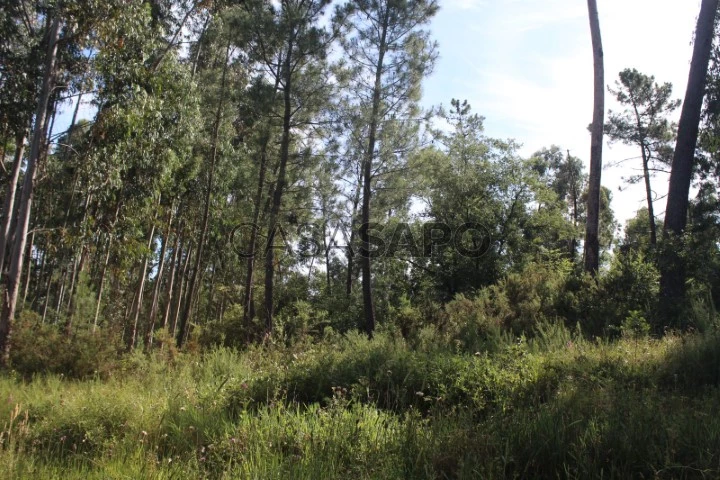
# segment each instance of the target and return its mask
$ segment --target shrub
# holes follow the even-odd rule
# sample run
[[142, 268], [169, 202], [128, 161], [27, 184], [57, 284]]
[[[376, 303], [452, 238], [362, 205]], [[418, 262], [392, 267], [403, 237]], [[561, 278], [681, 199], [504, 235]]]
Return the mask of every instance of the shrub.
[[616, 255], [607, 274], [601, 277], [600, 283], [601, 289], [600, 300], [604, 308], [604, 327], [607, 332], [618, 331], [629, 312], [635, 311], [644, 318], [654, 318], [656, 302], [659, 292], [659, 273], [655, 265], [646, 260], [643, 255], [634, 253]]
[[104, 329], [93, 332], [90, 326], [78, 326], [68, 338], [65, 330], [57, 325], [40, 323], [38, 315], [24, 310], [20, 315], [14, 329], [11, 352], [11, 367], [26, 378], [38, 373], [61, 373], [69, 377], [80, 378], [96, 375], [108, 376], [117, 365], [122, 348], [119, 336], [109, 329]]
[[446, 305], [447, 327], [451, 337], [466, 351], [472, 352], [491, 348], [502, 344], [508, 337], [507, 333], [517, 336], [533, 336], [539, 324], [557, 321], [560, 314], [558, 307], [561, 303], [562, 293], [570, 275], [572, 265], [566, 260], [550, 260], [530, 263], [521, 272], [509, 274], [496, 285], [484, 288], [472, 299], [460, 295]]

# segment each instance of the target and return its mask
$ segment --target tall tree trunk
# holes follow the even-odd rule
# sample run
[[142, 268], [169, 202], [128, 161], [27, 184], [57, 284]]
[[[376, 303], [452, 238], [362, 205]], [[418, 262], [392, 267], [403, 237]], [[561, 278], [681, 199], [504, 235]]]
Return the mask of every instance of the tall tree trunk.
[[602, 161], [605, 87], [604, 82], [604, 58], [597, 5], [596, 0], [588, 0], [588, 6], [594, 64], [594, 104], [591, 140], [591, 150], [590, 169], [588, 185], [587, 213], [585, 243], [585, 270], [596, 276], [599, 269], [599, 221]]
[[21, 306], [21, 310], [23, 309], [27, 300], [28, 293], [30, 285], [31, 276], [32, 258], [32, 252], [34, 244], [35, 236], [35, 232], [33, 231], [30, 236], [30, 241], [28, 242], [27, 255], [28, 260], [24, 286], [23, 289], [23, 296]]
[[148, 324], [145, 337], [145, 349], [148, 350], [152, 347], [153, 335], [155, 327], [155, 321], [159, 307], [159, 294], [163, 276], [168, 242], [171, 232], [174, 209], [174, 201], [170, 208], [167, 221], [166, 233], [163, 237], [160, 254], [158, 269], [154, 283], [151, 303], [151, 307], [148, 319]]
[[[73, 272], [69, 294], [67, 313], [67, 321], [72, 323], [75, 309], [76, 292], [75, 290], [80, 279], [80, 275], [84, 270], [86, 259], [87, 259], [88, 251], [84, 234], [83, 233], [79, 247], [79, 258], [76, 254], [76, 256], [73, 268]], [[85, 204], [83, 214], [80, 225], [84, 225], [86, 221], [92, 195], [88, 193], [85, 199]], [[71, 333], [68, 329], [68, 335]]]
[[51, 268], [48, 275], [45, 290], [45, 301], [44, 301], [42, 317], [41, 322], [44, 324], [47, 318], [47, 312], [50, 300], [50, 292], [52, 281], [53, 269]]
[[[693, 53], [686, 93], [678, 126], [678, 134], [669, 183], [669, 190], [665, 215], [664, 236], [680, 242], [686, 226], [689, 197], [689, 193], [706, 83], [707, 72], [711, 53], [716, 15], [718, 7], [718, 0], [703, 0], [697, 23]], [[685, 266], [676, 245], [670, 245], [663, 252], [663, 258], [660, 263], [661, 277], [660, 287], [661, 309], [664, 313], [666, 323], [677, 321], [684, 301], [685, 293]]]
[[357, 226], [357, 211], [360, 200], [361, 187], [362, 183], [361, 180], [357, 186], [353, 200], [352, 213], [351, 212], [350, 231], [349, 238], [346, 238], [348, 244], [346, 252], [347, 260], [346, 292], [346, 297], [350, 297], [352, 293], [352, 288], [355, 270], [354, 263], [355, 252], [353, 246], [356, 238], [355, 234]]
[[112, 245], [112, 238], [110, 238], [107, 243], [107, 249], [101, 272], [98, 286], [98, 290], [96, 298], [96, 305], [94, 317], [93, 322], [93, 332], [95, 332], [97, 328], [99, 315], [101, 307], [104, 287], [105, 285], [107, 270], [111, 253]]
[[65, 283], [67, 278], [67, 274], [68, 270], [66, 265], [63, 271], [58, 288], [56, 308], [55, 309], [55, 321], [58, 322], [60, 317], [59, 316], [65, 293]]
[[32, 304], [33, 307], [36, 306], [39, 299], [39, 295], [40, 287], [43, 283], [45, 271], [47, 260], [47, 256], [44, 250], [41, 251], [38, 246], [37, 254], [42, 255], [42, 259], [40, 264], [40, 268], [36, 270], [36, 275], [34, 289], [34, 296]]
[[642, 150], [643, 174], [646, 193], [649, 226], [650, 230], [650, 244], [654, 247], [657, 243], [656, 224], [652, 194], [649, 165], [649, 155], [646, 147], [644, 144], [641, 146]]
[[222, 110], [225, 99], [224, 96], [226, 89], [226, 81], [230, 51], [230, 44], [228, 44], [224, 61], [218, 103], [213, 128], [207, 187], [200, 236], [192, 273], [187, 293], [187, 299], [180, 320], [180, 328], [177, 339], [177, 345], [179, 349], [182, 346], [189, 333], [189, 319], [198, 280], [208, 227], [210, 212], [210, 206], [212, 199], [212, 190], [214, 187], [214, 176], [217, 159], [220, 123], [222, 119]]
[[370, 203], [372, 188], [372, 165], [376, 144], [376, 139], [379, 121], [382, 85], [382, 75], [384, 64], [384, 58], [387, 47], [387, 33], [389, 21], [389, 12], [385, 10], [379, 47], [379, 51], [374, 84], [372, 109], [370, 121], [368, 144], [363, 163], [363, 192], [361, 212], [361, 224], [360, 233], [362, 246], [361, 251], [362, 286], [363, 295], [364, 325], [365, 330], [369, 337], [372, 338], [376, 321], [372, 295], [370, 245], [369, 241]]
[[37, 170], [38, 159], [42, 150], [48, 105], [52, 91], [52, 83], [57, 53], [57, 47], [60, 29], [60, 19], [57, 17], [52, 20], [48, 36], [48, 48], [46, 56], [43, 80], [37, 107], [33, 137], [23, 184], [14, 243], [12, 251], [10, 269], [7, 280], [7, 289], [3, 301], [2, 313], [0, 317], [0, 366], [7, 367], [10, 356], [12, 330], [16, 309], [30, 218], [32, 204], [34, 183]]
[[118, 219], [121, 206], [121, 203], [117, 203], [116, 208], [111, 226], [108, 230], [108, 234], [107, 249], [100, 275], [96, 300], [96, 305], [93, 323], [93, 332], [95, 332], [97, 328], [103, 293], [112, 248], [113, 238], [112, 234], [116, 223]]
[[657, 244], [656, 223], [654, 212], [653, 198], [651, 184], [649, 163], [651, 154], [647, 142], [647, 136], [645, 130], [642, 125], [641, 116], [635, 99], [632, 91], [630, 91], [630, 97], [635, 116], [638, 133], [640, 138], [639, 143], [641, 150], [641, 156], [643, 167], [643, 176], [646, 193], [646, 197], [648, 212], [648, 216], [650, 232], [650, 243], [653, 247]]
[[[578, 243], [576, 234], [579, 223], [578, 201], [579, 197], [579, 193], [577, 187], [577, 179], [575, 175], [575, 169], [571, 167], [571, 185], [572, 205], [573, 211], [572, 215], [573, 221], [573, 235], [570, 244], [570, 258], [574, 265], [577, 253], [577, 247]], [[568, 149], [567, 154], [567, 161], [570, 166], [571, 164], [572, 158]]]
[[332, 288], [331, 275], [329, 267], [330, 257], [330, 250], [332, 246], [332, 242], [334, 237], [328, 242], [326, 235], [326, 228], [327, 222], [324, 222], [323, 227], [324, 251], [325, 269], [326, 283], [327, 293], [329, 297], [332, 297]]
[[84, 92], [80, 92], [77, 98], [77, 102], [74, 109], [72, 118], [67, 133], [67, 144], [65, 150], [66, 152], [70, 152], [72, 147], [72, 141], [81, 103]]
[[[128, 349], [130, 351], [134, 349], [136, 345], [139, 319], [143, 304], [145, 282], [147, 277], [147, 269], [150, 255], [146, 255], [140, 270], [139, 282], [137, 290], [135, 307], [132, 314], [131, 333], [129, 338]], [[148, 250], [152, 253], [152, 246], [154, 238], [155, 225], [153, 222], [148, 238]]]
[[210, 266], [211, 273], [210, 278], [209, 285], [207, 293], [207, 298], [205, 314], [206, 318], [209, 319], [213, 317], [212, 313], [215, 293], [215, 286], [217, 275], [217, 264], [214, 260]]
[[291, 39], [287, 46], [287, 50], [283, 64], [283, 74], [284, 78], [283, 87], [284, 110], [283, 115], [283, 130], [280, 149], [280, 159], [275, 188], [273, 194], [268, 226], [268, 241], [266, 246], [265, 259], [265, 335], [271, 334], [273, 328], [274, 312], [274, 252], [274, 237], [286, 182], [286, 169], [289, 156], [289, 149], [291, 138], [291, 125], [292, 109], [291, 100], [292, 78], [291, 61], [293, 44]]
[[187, 290], [188, 278], [187, 278], [189, 267], [192, 258], [193, 246], [194, 245], [190, 244], [187, 251], [178, 288], [178, 291], [176, 303], [172, 321], [172, 333], [174, 336], [178, 334], [177, 329], [180, 312], [184, 303], [183, 293]]
[[15, 207], [15, 200], [19, 176], [22, 164], [22, 160], [24, 153], [26, 134], [24, 132], [16, 137], [16, 148], [11, 175], [9, 181], [5, 195], [3, 214], [3, 222], [0, 231], [0, 280], [3, 274], [7, 247], [10, 235], [10, 230], [13, 218]]
[[4, 164], [7, 152], [6, 150], [7, 144], [8, 125], [7, 123], [3, 125], [2, 133], [0, 135], [0, 139], [2, 143], [0, 146], [0, 167], [3, 171], [3, 173], [7, 174], [7, 170]]
[[178, 232], [175, 238], [175, 241], [173, 249], [173, 255], [171, 261], [171, 268], [165, 301], [165, 307], [160, 325], [161, 329], [167, 326], [170, 315], [173, 297], [174, 286], [178, 269], [180, 271], [182, 259], [180, 243], [180, 232]]
[[269, 130], [264, 136], [261, 147], [258, 185], [255, 197], [251, 235], [249, 245], [250, 249], [248, 253], [244, 295], [243, 296], [243, 320], [248, 336], [250, 333], [250, 326], [254, 316], [254, 311], [251, 307], [253, 300], [255, 260], [255, 256], [258, 242], [258, 224], [260, 216], [263, 190], [265, 185], [265, 179], [267, 167], [267, 149], [270, 138]]

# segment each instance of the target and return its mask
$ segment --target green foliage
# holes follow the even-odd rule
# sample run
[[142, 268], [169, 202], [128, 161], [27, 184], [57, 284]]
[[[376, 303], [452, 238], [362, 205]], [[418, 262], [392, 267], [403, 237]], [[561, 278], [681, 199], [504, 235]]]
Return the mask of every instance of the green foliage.
[[0, 471], [5, 478], [347, 478], [517, 478], [530, 475], [536, 478], [697, 478], [696, 471], [717, 476], [720, 424], [708, 411], [720, 400], [719, 337], [714, 334], [622, 339], [614, 343], [590, 342], [560, 326], [542, 324], [532, 340], [506, 343], [494, 354], [460, 355], [440, 344], [425, 352], [411, 348], [404, 340], [379, 333], [373, 342], [358, 335], [335, 337], [311, 346], [257, 348], [241, 353], [222, 348], [197, 357], [185, 357], [172, 367], [155, 359], [133, 359], [134, 367], [107, 379], [96, 378], [78, 382], [51, 375], [24, 382], [8, 377], [0, 379], [0, 418], [7, 419], [0, 433]]
[[523, 335], [533, 336], [537, 327], [542, 324], [560, 321], [558, 307], [571, 271], [570, 261], [557, 259], [530, 263], [519, 272], [507, 274], [498, 284], [483, 289], [472, 300], [460, 295], [446, 305], [447, 323], [446, 330], [451, 332], [451, 337], [460, 344], [463, 350], [471, 352], [487, 348], [488, 342], [492, 343], [503, 337], [503, 332], [518, 336]]
[[650, 326], [645, 318], [640, 311], [634, 310], [629, 312], [629, 314], [622, 323], [620, 327], [623, 336], [631, 338], [642, 338], [647, 336], [650, 331]]
[[34, 374], [45, 373], [61, 374], [73, 378], [85, 378], [97, 375], [104, 376], [110, 375], [117, 367], [121, 348], [119, 339], [112, 330], [100, 330], [93, 332], [91, 326], [84, 326], [75, 330], [69, 338], [61, 326], [40, 323], [40, 319], [35, 313], [23, 312], [18, 319], [12, 341], [11, 368], [28, 379]]
[[659, 273], [655, 265], [646, 260], [641, 254], [629, 254], [615, 256], [608, 273], [601, 280], [602, 292], [598, 300], [604, 305], [605, 327], [617, 327], [622, 320], [636, 312], [638, 316], [646, 319], [654, 317], [657, 298], [659, 291]]

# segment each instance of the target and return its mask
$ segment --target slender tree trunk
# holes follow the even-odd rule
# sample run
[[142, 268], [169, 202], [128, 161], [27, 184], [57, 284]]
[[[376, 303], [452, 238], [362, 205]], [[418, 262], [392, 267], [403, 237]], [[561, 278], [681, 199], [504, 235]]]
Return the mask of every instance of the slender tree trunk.
[[[147, 269], [150, 255], [146, 255], [140, 270], [140, 274], [136, 297], [136, 302], [132, 317], [132, 321], [131, 334], [129, 338], [128, 349], [130, 352], [135, 348], [137, 340], [137, 336], [139, 319], [143, 304], [145, 282], [147, 277]], [[152, 252], [152, 246], [154, 238], [155, 225], [153, 222], [148, 238], [148, 250]]]
[[255, 258], [258, 240], [258, 232], [263, 190], [265, 185], [265, 179], [267, 167], [267, 149], [270, 138], [270, 132], [266, 132], [265, 138], [263, 138], [260, 155], [260, 163], [259, 170], [258, 187], [256, 192], [251, 235], [249, 245], [250, 249], [248, 253], [244, 295], [243, 304], [244, 323], [248, 336], [250, 333], [250, 326], [254, 316], [254, 309], [250, 308], [253, 301]]
[[[47, 256], [44, 250], [42, 252], [42, 258], [39, 269], [37, 269], [37, 274], [35, 279], [34, 292], [34, 296], [32, 306], [36, 306], [38, 301], [40, 287], [44, 279], [45, 270], [47, 261]], [[38, 255], [40, 255], [40, 250], [38, 247]]]
[[648, 212], [648, 216], [650, 232], [650, 243], [653, 247], [657, 244], [656, 223], [654, 212], [653, 199], [651, 184], [649, 164], [650, 158], [650, 151], [647, 145], [647, 136], [643, 127], [639, 110], [632, 91], [630, 91], [630, 97], [632, 104], [639, 136], [639, 144], [641, 151], [641, 156], [643, 167], [643, 176], [646, 193], [646, 197]]
[[170, 208], [167, 221], [166, 234], [163, 236], [161, 248], [158, 269], [154, 284], [150, 310], [145, 338], [145, 349], [148, 350], [152, 347], [153, 335], [155, 327], [155, 321], [159, 307], [159, 294], [163, 276], [165, 263], [165, 258], [167, 251], [167, 245], [171, 232], [174, 209], [174, 201]]
[[207, 31], [208, 26], [210, 22], [214, 15], [209, 15], [204, 24], [197, 42], [197, 51], [192, 63], [191, 75], [191, 79], [194, 79], [197, 69], [199, 61], [202, 48], [202, 41]]
[[49, 273], [47, 279], [45, 290], [45, 299], [44, 303], [41, 323], [45, 323], [47, 316], [47, 312], [50, 300], [50, 289], [51, 289], [53, 269], [51, 268]]
[[70, 281], [70, 285], [67, 294], [68, 302], [65, 327], [67, 336], [70, 336], [72, 329], [72, 320], [73, 298], [75, 291], [76, 282], [78, 278], [79, 262], [79, 258], [76, 254], [73, 260], [72, 271]]
[[3, 171], [3, 173], [7, 174], [7, 170], [4, 164], [7, 152], [6, 150], [7, 142], [8, 126], [6, 123], [3, 127], [2, 133], [0, 135], [0, 140], [2, 141], [2, 145], [0, 147], [0, 167]]
[[177, 272], [181, 267], [182, 257], [180, 243], [180, 232], [175, 236], [175, 241], [173, 249], [173, 256], [171, 260], [171, 268], [165, 302], [165, 307], [160, 327], [164, 328], [167, 326], [170, 315], [173, 297], [173, 291], [176, 278]]
[[[73, 268], [73, 273], [69, 293], [67, 312], [67, 321], [69, 325], [67, 333], [69, 336], [71, 326], [73, 319], [75, 307], [75, 290], [80, 279], [80, 274], [84, 271], [84, 267], [88, 253], [85, 239], [83, 233], [79, 248], [79, 257], [76, 256]], [[85, 203], [81, 225], [84, 225], [86, 221], [92, 195], [88, 193], [86, 196]]]
[[72, 149], [72, 142], [74, 131], [76, 125], [82, 98], [84, 92], [80, 92], [77, 98], [77, 103], [76, 103], [71, 121], [67, 134], [67, 144], [65, 149], [67, 153]]
[[10, 269], [7, 280], [7, 288], [3, 302], [2, 313], [0, 317], [0, 366], [7, 367], [10, 358], [11, 338], [19, 291], [20, 278], [22, 270], [30, 218], [34, 184], [39, 156], [42, 150], [48, 105], [52, 91], [52, 81], [55, 68], [55, 64], [60, 27], [60, 20], [57, 16], [52, 21], [48, 37], [48, 49], [46, 57], [43, 81], [38, 103], [32, 142], [23, 184], [14, 243], [12, 251]]
[[23, 291], [23, 297], [22, 302], [20, 308], [23, 309], [27, 300], [28, 293], [29, 289], [31, 276], [32, 258], [32, 252], [34, 244], [35, 234], [34, 230], [31, 234], [29, 244], [28, 243], [27, 256], [28, 260], [24, 286]]
[[107, 250], [100, 275], [96, 300], [96, 305], [93, 323], [93, 332], [95, 332], [97, 328], [100, 310], [101, 309], [103, 292], [106, 279], [107, 271], [111, 254], [113, 242], [113, 236], [112, 236], [115, 225], [118, 219], [121, 206], [121, 204], [117, 203], [111, 227], [108, 232]]
[[98, 286], [98, 290], [96, 300], [96, 305], [94, 317], [93, 322], [93, 332], [95, 332], [97, 328], [100, 310], [101, 308], [103, 292], [105, 284], [107, 271], [108, 266], [111, 253], [112, 245], [112, 236], [107, 243], [107, 249], [101, 272]]
[[372, 188], [372, 166], [376, 144], [376, 138], [379, 121], [382, 86], [382, 74], [384, 66], [384, 58], [387, 46], [387, 34], [389, 19], [389, 12], [385, 11], [383, 21], [373, 93], [373, 100], [369, 131], [368, 145], [363, 164], [363, 192], [361, 212], [361, 226], [360, 230], [361, 240], [361, 261], [364, 316], [364, 328], [369, 337], [372, 338], [376, 323], [374, 306], [372, 297], [370, 245], [369, 239], [370, 207]]
[[604, 98], [605, 94], [604, 75], [604, 58], [597, 5], [596, 0], [588, 0], [588, 5], [594, 64], [594, 105], [591, 138], [591, 150], [590, 169], [588, 185], [587, 213], [585, 243], [585, 270], [596, 276], [599, 269], [599, 225], [600, 203], [602, 160], [604, 116]]
[[347, 240], [349, 244], [346, 251], [347, 261], [346, 292], [346, 297], [350, 297], [352, 293], [352, 288], [355, 270], [354, 267], [354, 262], [355, 252], [353, 246], [356, 238], [355, 234], [357, 226], [357, 211], [360, 200], [361, 186], [361, 181], [356, 189], [352, 210], [350, 226], [350, 235]]
[[205, 241], [207, 234], [210, 212], [210, 206], [212, 199], [212, 190], [214, 187], [214, 176], [217, 159], [220, 123], [222, 119], [222, 110], [225, 99], [226, 81], [230, 51], [230, 46], [228, 43], [223, 67], [219, 98], [213, 128], [209, 170], [208, 175], [207, 192], [206, 192], [200, 236], [192, 273], [188, 289], [188, 297], [180, 319], [180, 329], [177, 339], [177, 345], [179, 349], [182, 346], [189, 333], [189, 319], [193, 303], [192, 300], [195, 293], [200, 270]]
[[329, 243], [325, 236], [325, 225], [323, 229], [324, 243], [325, 241], [324, 248], [325, 269], [326, 283], [327, 293], [330, 298], [332, 295], [332, 287], [331, 276], [329, 267], [330, 257], [330, 250], [332, 243], [332, 238]]
[[[578, 201], [579, 195], [577, 188], [577, 179], [575, 175], [575, 170], [571, 168], [572, 175], [571, 176], [571, 190], [573, 210], [573, 235], [570, 244], [570, 254], [571, 260], [574, 264], [577, 253], [577, 247], [578, 243], [576, 234], [579, 223]], [[572, 159], [569, 149], [567, 152], [567, 159], [569, 166]]]
[[60, 317], [59, 317], [65, 293], [65, 284], [67, 276], [67, 266], [63, 271], [60, 282], [57, 297], [57, 301], [55, 311], [55, 321], [58, 322]]
[[[686, 93], [678, 126], [677, 141], [671, 171], [663, 235], [676, 241], [680, 241], [686, 227], [689, 198], [689, 193], [706, 83], [707, 72], [712, 48], [716, 15], [718, 8], [718, 0], [703, 0], [697, 23], [693, 54]], [[676, 245], [671, 245], [663, 251], [663, 258], [660, 263], [661, 277], [660, 287], [661, 309], [665, 314], [666, 325], [677, 320], [684, 302], [685, 292], [685, 266]]]
[[279, 170], [273, 195], [268, 225], [268, 241], [266, 246], [265, 259], [265, 334], [270, 335], [273, 329], [274, 311], [274, 247], [274, 237], [286, 182], [286, 169], [289, 156], [289, 149], [291, 138], [291, 127], [292, 107], [291, 103], [292, 81], [291, 60], [293, 44], [291, 39], [288, 44], [283, 66], [284, 83], [283, 88], [284, 109], [283, 118], [283, 132], [281, 141]]
[[180, 281], [178, 287], [178, 291], [175, 309], [172, 322], [172, 335], [175, 336], [178, 334], [177, 329], [179, 316], [183, 305], [183, 294], [187, 289], [188, 279], [187, 277], [190, 263], [192, 256], [193, 246], [191, 243], [187, 251]]
[[650, 243], [653, 247], [657, 244], [656, 225], [653, 202], [650, 175], [648, 154], [645, 145], [641, 145], [642, 151], [643, 173], [646, 193], [650, 234]]
[[16, 137], [16, 148], [11, 175], [9, 181], [5, 195], [3, 214], [3, 221], [0, 232], [0, 279], [2, 279], [4, 268], [6, 253], [15, 206], [15, 200], [19, 176], [22, 164], [22, 160], [24, 153], [26, 135], [24, 132]]

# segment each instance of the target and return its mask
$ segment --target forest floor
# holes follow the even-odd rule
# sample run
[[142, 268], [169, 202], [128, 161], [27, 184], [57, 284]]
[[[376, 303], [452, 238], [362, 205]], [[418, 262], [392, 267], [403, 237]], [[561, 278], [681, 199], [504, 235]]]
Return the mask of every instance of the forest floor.
[[545, 327], [532, 339], [509, 339], [482, 352], [462, 352], [422, 335], [410, 341], [381, 331], [372, 342], [358, 335], [331, 335], [320, 342], [300, 342], [290, 346], [256, 347], [240, 352], [222, 348], [202, 354], [127, 356], [109, 373], [80, 381], [50, 374], [27, 379], [9, 373], [0, 376], [0, 478], [65, 479], [219, 478], [328, 480], [333, 479], [560, 478], [719, 478], [720, 470], [720, 334], [669, 335], [662, 339], [626, 338], [610, 341], [584, 339], [562, 327]]

